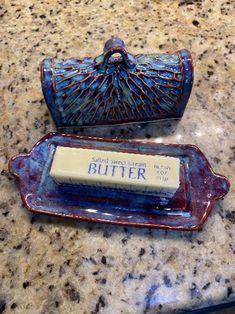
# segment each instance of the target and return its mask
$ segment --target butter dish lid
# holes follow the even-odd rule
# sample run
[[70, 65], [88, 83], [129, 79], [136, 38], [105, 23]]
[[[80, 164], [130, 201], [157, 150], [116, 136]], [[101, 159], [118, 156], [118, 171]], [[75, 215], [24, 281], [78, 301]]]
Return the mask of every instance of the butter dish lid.
[[191, 92], [193, 81], [193, 68], [191, 54], [185, 49], [172, 53], [139, 54], [135, 55], [128, 52], [123, 41], [118, 38], [112, 38], [105, 43], [103, 53], [95, 58], [88, 57], [59, 60], [51, 58], [45, 58], [41, 64], [41, 80], [44, 97], [57, 128], [64, 128], [69, 127], [74, 128], [84, 126], [111, 125], [125, 123], [144, 122], [165, 119], [182, 117]]

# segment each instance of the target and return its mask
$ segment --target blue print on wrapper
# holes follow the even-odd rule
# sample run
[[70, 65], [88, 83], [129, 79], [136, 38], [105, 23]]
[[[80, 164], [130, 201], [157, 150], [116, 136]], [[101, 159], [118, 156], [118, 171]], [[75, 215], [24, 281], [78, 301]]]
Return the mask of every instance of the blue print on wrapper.
[[145, 175], [146, 169], [141, 167], [136, 167], [115, 165], [111, 165], [92, 162], [88, 164], [88, 173], [89, 175], [108, 176], [120, 178], [125, 178], [142, 181], [146, 179]]

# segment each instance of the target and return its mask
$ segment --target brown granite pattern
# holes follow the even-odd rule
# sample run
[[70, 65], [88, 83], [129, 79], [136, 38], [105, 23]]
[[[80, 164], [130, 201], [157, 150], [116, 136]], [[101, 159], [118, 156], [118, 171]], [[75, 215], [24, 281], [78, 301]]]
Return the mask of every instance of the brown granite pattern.
[[[103, 0], [45, 1], [2, 1], [0, 8], [1, 77], [0, 160], [1, 167], [0, 186], [0, 313], [171, 313], [182, 310], [235, 299], [235, 192], [234, 188], [235, 174], [235, 147], [234, 66], [234, 1], [199, 0], [161, 1], [107, 1]], [[145, 138], [159, 142], [190, 143], [198, 145], [206, 155], [214, 170], [227, 176], [231, 181], [231, 190], [224, 200], [218, 203], [201, 232], [197, 233], [152, 230], [85, 223], [31, 214], [22, 207], [17, 182], [8, 174], [6, 164], [9, 157], [19, 152], [27, 151], [44, 134], [55, 129], [42, 96], [39, 75], [39, 64], [45, 56], [69, 57], [100, 54], [103, 44], [111, 35], [117, 35], [125, 40], [131, 52], [163, 52], [186, 48], [192, 51], [195, 68], [195, 83], [185, 115], [179, 123], [167, 122], [94, 130], [81, 128], [79, 133], [132, 138]]]

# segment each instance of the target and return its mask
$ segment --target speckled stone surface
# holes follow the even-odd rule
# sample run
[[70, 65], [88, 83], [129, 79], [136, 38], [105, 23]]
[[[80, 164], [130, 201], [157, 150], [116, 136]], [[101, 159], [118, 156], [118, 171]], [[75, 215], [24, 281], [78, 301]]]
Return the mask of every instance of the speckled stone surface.
[[[1, 69], [0, 162], [1, 166], [0, 191], [0, 313], [167, 313], [179, 312], [235, 299], [235, 193], [234, 189], [235, 173], [235, 131], [234, 88], [232, 80], [234, 76], [234, 13], [233, 1], [186, 0], [174, 1], [100, 1], [85, 0], [69, 1], [12, 1], [2, 1], [0, 17]], [[16, 180], [7, 172], [7, 160], [14, 154], [27, 151], [44, 134], [55, 129], [41, 93], [39, 70], [39, 64], [45, 56], [69, 57], [90, 55], [95, 56], [101, 53], [104, 42], [112, 35], [117, 35], [125, 40], [129, 50], [136, 53], [173, 51], [184, 47], [192, 51], [195, 68], [195, 83], [185, 115], [179, 123], [169, 122], [95, 130], [81, 128], [80, 134], [98, 135], [131, 138], [145, 138], [159, 142], [190, 143], [198, 145], [205, 154], [216, 172], [226, 175], [231, 181], [231, 190], [223, 201], [218, 202], [201, 232], [181, 232], [141, 229], [80, 222], [30, 214], [22, 205]]]

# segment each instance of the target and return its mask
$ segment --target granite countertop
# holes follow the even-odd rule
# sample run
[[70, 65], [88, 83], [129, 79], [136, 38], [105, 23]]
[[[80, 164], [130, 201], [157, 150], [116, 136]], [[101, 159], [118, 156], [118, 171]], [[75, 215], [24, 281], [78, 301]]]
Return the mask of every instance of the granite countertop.
[[[45, 1], [14, 0], [1, 3], [1, 69], [0, 162], [1, 166], [0, 185], [0, 313], [169, 313], [235, 300], [235, 140], [234, 86], [232, 80], [234, 73], [234, 33], [232, 15], [234, 11], [232, 1], [195, 0], [165, 1], [107, 1], [103, 0]], [[102, 52], [103, 44], [113, 34], [124, 39], [131, 52], [164, 52], [186, 48], [192, 52], [195, 68], [195, 80], [192, 94], [183, 118], [179, 123], [172, 122], [150, 123], [143, 126], [126, 126], [96, 130], [81, 128], [80, 134], [98, 135], [127, 138], [143, 138], [169, 143], [190, 143], [198, 145], [205, 154], [215, 171], [228, 177], [231, 182], [231, 190], [224, 200], [218, 202], [201, 232], [181, 232], [145, 229], [80, 222], [32, 214], [22, 206], [17, 182], [7, 171], [7, 161], [12, 155], [29, 150], [36, 141], [46, 133], [55, 129], [44, 101], [40, 86], [39, 63], [47, 56], [67, 57], [88, 55], [95, 56]]]

